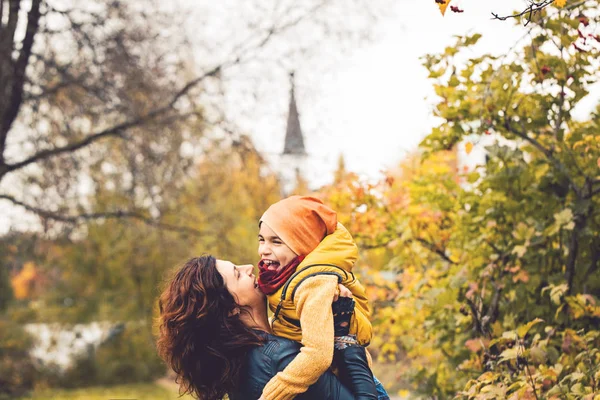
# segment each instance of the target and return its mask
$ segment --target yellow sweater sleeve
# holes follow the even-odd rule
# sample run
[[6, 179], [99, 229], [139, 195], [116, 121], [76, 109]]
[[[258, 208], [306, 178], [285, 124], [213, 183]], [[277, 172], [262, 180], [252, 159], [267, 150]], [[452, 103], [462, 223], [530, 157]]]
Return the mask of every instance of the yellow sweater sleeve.
[[324, 275], [318, 275], [307, 279], [298, 286], [295, 296], [295, 305], [302, 329], [302, 347], [299, 353], [287, 367], [272, 378], [263, 389], [262, 398], [269, 400], [287, 400], [292, 399], [297, 395], [304, 392], [331, 366], [334, 348], [334, 336], [333, 317], [331, 305], [337, 288], [338, 281], [336, 276]]

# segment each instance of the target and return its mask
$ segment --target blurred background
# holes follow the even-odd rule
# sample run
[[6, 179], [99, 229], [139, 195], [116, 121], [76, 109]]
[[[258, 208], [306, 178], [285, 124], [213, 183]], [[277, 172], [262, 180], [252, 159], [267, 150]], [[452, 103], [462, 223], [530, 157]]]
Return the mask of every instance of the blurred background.
[[313, 193], [334, 208], [362, 249], [357, 271], [367, 286], [373, 309], [375, 374], [395, 398], [600, 398], [600, 273], [600, 83], [600, 35], [598, 1], [344, 0], [157, 1], [0, 0], [0, 399], [178, 399], [178, 387], [155, 351], [157, 296], [171, 272], [189, 258], [206, 252], [237, 263], [257, 263], [257, 221], [270, 204], [288, 195]]

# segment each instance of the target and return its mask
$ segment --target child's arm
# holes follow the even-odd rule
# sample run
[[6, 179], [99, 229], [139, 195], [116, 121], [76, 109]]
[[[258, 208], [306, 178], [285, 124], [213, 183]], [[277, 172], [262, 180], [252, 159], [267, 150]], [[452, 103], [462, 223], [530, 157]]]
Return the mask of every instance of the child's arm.
[[298, 286], [295, 296], [296, 309], [302, 329], [302, 347], [299, 353], [289, 365], [270, 380], [263, 390], [261, 398], [267, 400], [285, 400], [292, 399], [297, 395], [306, 391], [331, 365], [333, 357], [334, 343], [334, 336], [333, 315], [331, 306], [338, 284], [337, 276], [325, 275], [319, 275], [307, 279]]

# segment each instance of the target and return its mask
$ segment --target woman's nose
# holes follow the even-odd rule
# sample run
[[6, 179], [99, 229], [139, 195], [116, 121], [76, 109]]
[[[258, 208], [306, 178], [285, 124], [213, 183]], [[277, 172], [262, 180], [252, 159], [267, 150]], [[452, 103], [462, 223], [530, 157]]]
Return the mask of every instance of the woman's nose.
[[243, 272], [249, 275], [253, 273], [254, 266], [250, 264], [248, 264], [241, 267], [241, 268]]

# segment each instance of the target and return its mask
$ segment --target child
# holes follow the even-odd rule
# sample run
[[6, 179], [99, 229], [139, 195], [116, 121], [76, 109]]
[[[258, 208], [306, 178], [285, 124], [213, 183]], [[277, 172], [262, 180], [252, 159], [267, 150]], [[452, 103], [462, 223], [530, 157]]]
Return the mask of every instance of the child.
[[[272, 326], [274, 334], [303, 343], [301, 351], [284, 370], [271, 379], [265, 387], [261, 398], [267, 400], [288, 400], [305, 391], [331, 366], [334, 346], [333, 314], [330, 305], [341, 284], [350, 290], [355, 301], [355, 311], [350, 322], [350, 336], [345, 338], [346, 342], [368, 346], [372, 336], [372, 328], [369, 320], [370, 312], [364, 288], [354, 276], [351, 270], [358, 256], [358, 250], [350, 234], [337, 220], [337, 214], [315, 197], [293, 196], [273, 204], [262, 216], [259, 225], [259, 276], [258, 283], [262, 291], [268, 296], [269, 306], [273, 313]], [[335, 346], [344, 346], [344, 342], [337, 342]], [[378, 398], [388, 398], [387, 394]], [[378, 391], [383, 390], [379, 383]]]

